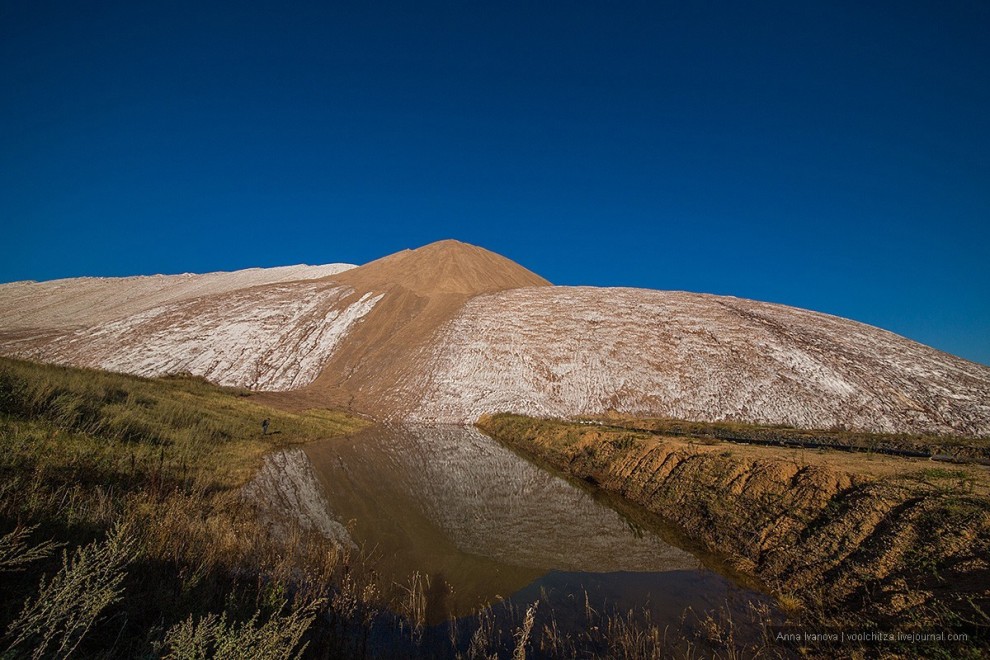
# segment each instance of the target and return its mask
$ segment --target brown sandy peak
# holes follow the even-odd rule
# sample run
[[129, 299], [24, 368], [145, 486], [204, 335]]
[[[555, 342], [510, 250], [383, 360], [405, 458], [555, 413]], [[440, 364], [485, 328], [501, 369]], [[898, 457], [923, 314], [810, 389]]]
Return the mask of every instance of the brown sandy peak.
[[505, 257], [480, 247], [449, 239], [432, 243], [416, 249], [397, 252], [341, 274], [333, 278], [364, 290], [389, 288], [399, 286], [420, 295], [447, 293], [471, 295], [523, 287], [551, 285], [548, 281]]

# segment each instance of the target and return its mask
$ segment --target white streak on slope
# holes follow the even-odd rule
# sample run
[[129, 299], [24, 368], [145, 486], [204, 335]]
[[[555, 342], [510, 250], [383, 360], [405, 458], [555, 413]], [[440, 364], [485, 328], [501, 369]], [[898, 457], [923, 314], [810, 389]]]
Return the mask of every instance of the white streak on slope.
[[350, 288], [333, 283], [295, 282], [232, 292], [159, 307], [59, 339], [31, 357], [55, 362], [77, 364], [149, 377], [187, 372], [219, 384], [263, 390], [288, 390], [304, 386], [316, 378], [338, 344], [354, 324], [367, 314], [382, 297], [368, 294], [348, 305], [343, 301], [354, 293]]

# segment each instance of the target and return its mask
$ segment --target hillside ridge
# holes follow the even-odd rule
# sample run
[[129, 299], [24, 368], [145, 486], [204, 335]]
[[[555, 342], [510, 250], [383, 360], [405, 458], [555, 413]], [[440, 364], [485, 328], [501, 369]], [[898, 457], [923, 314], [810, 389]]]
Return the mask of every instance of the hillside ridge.
[[387, 420], [472, 424], [482, 414], [510, 412], [546, 417], [623, 413], [709, 422], [735, 421], [806, 428], [990, 436], [990, 368], [945, 353], [872, 326], [804, 309], [732, 297], [647, 289], [554, 286], [535, 273], [491, 251], [452, 239], [388, 255], [358, 267], [314, 267], [298, 272], [243, 271], [225, 276], [168, 276], [149, 288], [154, 279], [101, 281], [65, 279], [56, 285], [0, 284], [0, 354], [63, 364], [95, 367], [146, 376], [186, 371], [217, 383], [254, 389], [262, 401], [292, 409], [336, 407]]

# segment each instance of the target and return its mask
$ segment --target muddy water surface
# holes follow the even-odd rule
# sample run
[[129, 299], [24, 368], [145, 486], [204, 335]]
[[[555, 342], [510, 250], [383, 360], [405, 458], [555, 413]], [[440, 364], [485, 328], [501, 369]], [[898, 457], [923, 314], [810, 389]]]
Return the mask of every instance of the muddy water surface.
[[758, 596], [708, 568], [710, 559], [677, 546], [676, 536], [656, 519], [639, 514], [586, 485], [549, 473], [470, 427], [375, 427], [352, 437], [314, 443], [305, 448], [324, 498], [328, 516], [340, 524], [324, 526], [348, 534], [346, 541], [373, 552], [379, 572], [399, 584], [407, 584], [413, 571], [429, 576], [428, 619], [435, 621], [468, 614], [480, 607], [504, 598], [521, 603], [540, 598], [563, 610], [585, 606], [585, 594], [599, 606], [613, 606], [622, 611], [649, 605], [655, 619], [676, 618], [689, 606], [697, 611], [720, 606], [738, 607]]

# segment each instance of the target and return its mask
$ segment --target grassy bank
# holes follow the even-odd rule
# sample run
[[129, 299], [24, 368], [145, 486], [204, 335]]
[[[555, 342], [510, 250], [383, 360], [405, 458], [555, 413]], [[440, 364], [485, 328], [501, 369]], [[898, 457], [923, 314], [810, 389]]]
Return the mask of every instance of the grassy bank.
[[[959, 633], [970, 639], [966, 644], [930, 644], [923, 652], [951, 657], [985, 651], [990, 608], [990, 480], [983, 466], [949, 466], [924, 460], [856, 453], [744, 445], [686, 434], [675, 436], [626, 420], [628, 428], [500, 415], [481, 419], [479, 427], [493, 437], [556, 468], [620, 494], [679, 525], [688, 535], [731, 560], [735, 566], [765, 582], [792, 611], [797, 624]], [[923, 650], [912, 644], [901, 651], [912, 654]]]
[[[607, 612], [586, 605], [578, 614], [578, 632], [563, 630], [562, 614], [541, 603], [500, 603], [471, 616], [434, 626], [426, 625], [432, 577], [414, 573], [405, 584], [382, 585], [369, 558], [359, 551], [351, 553], [288, 524], [273, 533], [241, 491], [272, 449], [353, 432], [367, 423], [345, 415], [326, 411], [291, 414], [256, 405], [246, 393], [187, 378], [147, 379], [0, 358], [0, 658], [55, 657], [286, 658], [298, 653], [315, 658], [393, 657], [454, 658], [529, 657], [652, 658], [669, 656], [747, 658], [766, 648], [766, 639], [741, 640], [735, 626], [718, 612], [685, 613], [684, 625], [676, 630], [651, 622], [650, 612]], [[261, 419], [270, 418], [270, 435], [261, 434]]]
[[[0, 609], [0, 651], [6, 657], [64, 655], [73, 648], [76, 654], [122, 657], [216, 653], [233, 642], [251, 656], [276, 657], [297, 646], [326, 594], [322, 586], [334, 582], [343, 565], [335, 548], [301, 536], [290, 554], [283, 543], [270, 538], [238, 491], [260, 465], [264, 453], [275, 447], [348, 433], [366, 424], [347, 415], [323, 411], [294, 415], [257, 406], [242, 392], [218, 388], [194, 379], [141, 379], [88, 370], [71, 369], [0, 359], [0, 574], [4, 586]], [[270, 419], [270, 434], [262, 435], [261, 420]], [[298, 578], [300, 565], [310, 577]]]

